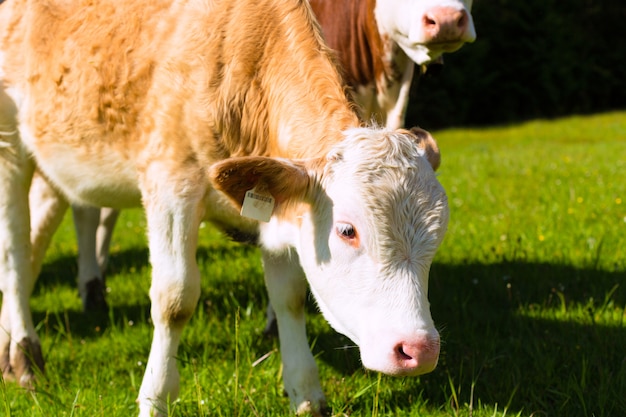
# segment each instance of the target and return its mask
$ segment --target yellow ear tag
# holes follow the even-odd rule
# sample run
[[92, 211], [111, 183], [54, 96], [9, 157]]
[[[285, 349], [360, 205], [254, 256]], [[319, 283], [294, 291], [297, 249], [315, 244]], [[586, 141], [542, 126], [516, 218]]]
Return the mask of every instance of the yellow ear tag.
[[275, 199], [270, 194], [266, 193], [260, 192], [254, 188], [246, 192], [241, 210], [240, 215], [246, 217], [256, 220], [265, 222], [269, 222], [275, 205]]

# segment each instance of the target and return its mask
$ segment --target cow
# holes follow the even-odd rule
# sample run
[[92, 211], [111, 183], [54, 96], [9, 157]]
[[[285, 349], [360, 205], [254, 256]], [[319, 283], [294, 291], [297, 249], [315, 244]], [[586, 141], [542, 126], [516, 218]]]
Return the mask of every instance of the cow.
[[471, 13], [472, 0], [338, 0], [309, 0], [323, 31], [324, 37], [329, 47], [335, 51], [345, 72], [346, 80], [352, 89], [352, 97], [359, 107], [362, 120], [375, 120], [391, 129], [396, 129], [403, 126], [416, 63], [420, 68], [441, 58], [442, 54], [457, 51], [466, 43], [472, 43], [477, 37]]
[[152, 280], [149, 294], [154, 335], [138, 399], [140, 416], [164, 415], [168, 402], [177, 398], [180, 380], [175, 359], [182, 331], [200, 297], [200, 276], [195, 257], [200, 222], [207, 220], [225, 229], [258, 236], [268, 294], [277, 315], [285, 391], [295, 412], [321, 414], [326, 406], [317, 369], [307, 341], [304, 314], [307, 285], [328, 323], [358, 345], [363, 367], [388, 374], [413, 376], [432, 371], [438, 362], [440, 339], [431, 316], [427, 293], [429, 267], [447, 229], [449, 213], [446, 195], [433, 170], [439, 157], [434, 139], [423, 130], [407, 131], [362, 124], [348, 98], [336, 59], [324, 42], [310, 6], [305, 0], [192, 0], [184, 2], [153, 0], [119, 2], [11, 0], [0, 6], [0, 187], [9, 197], [0, 202], [0, 284], [3, 297], [0, 318], [0, 365], [5, 373], [27, 386], [44, 365], [29, 306], [38, 261], [30, 243], [29, 188], [35, 167], [72, 204], [120, 208], [142, 206], [146, 213]]
[[[326, 44], [334, 50], [344, 72], [346, 82], [350, 87], [351, 97], [357, 105], [362, 120], [375, 120], [391, 129], [403, 127], [412, 80], [416, 63], [421, 72], [423, 66], [441, 58], [442, 54], [456, 51], [464, 44], [475, 40], [476, 34], [471, 14], [472, 0], [388, 0], [384, 1], [366, 0], [310, 0], [310, 4], [322, 29]], [[78, 288], [84, 311], [106, 309], [104, 276], [109, 256], [109, 244], [119, 212], [113, 209], [75, 206], [72, 211], [75, 225], [79, 251], [78, 266]], [[46, 186], [43, 178], [36, 176], [31, 194], [31, 209], [34, 216], [32, 234], [33, 247], [44, 253], [52, 236], [40, 232], [48, 229], [39, 226], [39, 222], [60, 222], [63, 217], [63, 202], [49, 200], [53, 198], [59, 200], [63, 196]], [[274, 329], [273, 313], [269, 305], [266, 334]], [[47, 208], [54, 204], [58, 209], [52, 212]]]

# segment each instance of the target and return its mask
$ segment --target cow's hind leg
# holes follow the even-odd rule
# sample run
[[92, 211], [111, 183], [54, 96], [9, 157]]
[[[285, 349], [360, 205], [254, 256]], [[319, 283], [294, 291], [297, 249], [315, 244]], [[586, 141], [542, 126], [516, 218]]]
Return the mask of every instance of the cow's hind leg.
[[290, 398], [292, 406], [298, 414], [305, 413], [311, 413], [316, 416], [326, 415], [326, 402], [320, 384], [317, 366], [308, 343], [305, 325], [305, 313], [304, 309], [307, 290], [307, 286], [303, 271], [300, 266], [297, 254], [288, 252], [280, 254], [268, 253], [263, 250], [263, 260], [266, 284], [271, 304], [274, 309], [276, 316], [283, 368], [283, 376], [285, 389]]
[[96, 236], [100, 218], [100, 208], [85, 206], [72, 206], [72, 212], [76, 232], [78, 247], [78, 288], [84, 311], [106, 310], [105, 291], [103, 272], [98, 262]]
[[176, 361], [177, 350], [183, 328], [194, 311], [200, 294], [200, 276], [195, 257], [201, 213], [200, 196], [195, 197], [183, 196], [160, 188], [166, 188], [167, 180], [157, 184], [152, 184], [150, 195], [144, 196], [147, 216], [150, 257], [152, 268], [152, 282], [150, 292], [151, 304], [151, 316], [154, 326], [154, 334], [148, 361], [138, 400], [140, 405], [140, 416], [167, 415], [167, 404], [178, 396], [179, 378]]
[[115, 224], [119, 215], [119, 211], [111, 208], [100, 208], [81, 206], [73, 206], [72, 210], [79, 249], [78, 264], [78, 287], [84, 311], [107, 310], [105, 273], [108, 263], [110, 242]]
[[0, 201], [0, 278], [0, 289], [3, 295], [0, 317], [0, 365], [4, 375], [8, 377], [15, 376], [22, 385], [29, 386], [38, 370], [43, 370], [43, 359], [38, 338], [34, 328], [29, 304], [29, 300], [35, 281], [31, 260], [30, 226], [28, 196], [28, 192], [34, 168], [32, 161], [28, 158], [19, 141], [18, 134], [15, 129], [14, 117], [17, 111], [10, 98], [5, 94], [0, 85], [0, 148], [0, 187], [4, 196]]
[[263, 335], [267, 337], [274, 337], [278, 335], [278, 329], [276, 319], [276, 314], [270, 301], [266, 308], [266, 324], [263, 331]]
[[31, 236], [33, 273], [36, 280], [39, 275], [45, 254], [54, 235], [60, 224], [69, 205], [66, 199], [55, 188], [51, 186], [47, 180], [36, 171], [31, 184], [29, 195], [29, 201], [31, 224]]
[[114, 228], [120, 213], [120, 211], [112, 208], [102, 208], [100, 211], [99, 225], [97, 230], [96, 239], [97, 260], [104, 278], [108, 264], [110, 249], [110, 244]]

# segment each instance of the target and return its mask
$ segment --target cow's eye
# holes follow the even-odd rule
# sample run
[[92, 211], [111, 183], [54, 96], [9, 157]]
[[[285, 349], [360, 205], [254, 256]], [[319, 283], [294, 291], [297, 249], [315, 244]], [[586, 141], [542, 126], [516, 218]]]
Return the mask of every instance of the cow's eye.
[[349, 223], [337, 223], [336, 228], [337, 232], [339, 236], [345, 239], [352, 239], [356, 238], [356, 232], [353, 225]]

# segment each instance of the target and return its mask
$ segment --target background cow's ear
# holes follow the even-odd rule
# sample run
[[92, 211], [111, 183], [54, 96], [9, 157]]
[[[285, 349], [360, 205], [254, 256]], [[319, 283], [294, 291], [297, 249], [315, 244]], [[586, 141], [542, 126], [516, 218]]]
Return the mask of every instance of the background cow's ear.
[[304, 163], [266, 157], [254, 157], [238, 157], [225, 159], [211, 166], [209, 170], [209, 177], [214, 187], [228, 196], [239, 210], [242, 206], [245, 194], [249, 190], [255, 188], [258, 192], [269, 193], [275, 200], [278, 208], [288, 202], [300, 202], [305, 197], [310, 179]]
[[441, 158], [438, 146], [435, 140], [429, 132], [418, 127], [412, 127], [410, 131], [417, 139], [418, 146], [424, 149], [426, 158], [430, 163], [433, 169], [433, 170], [437, 170], [440, 165]]

